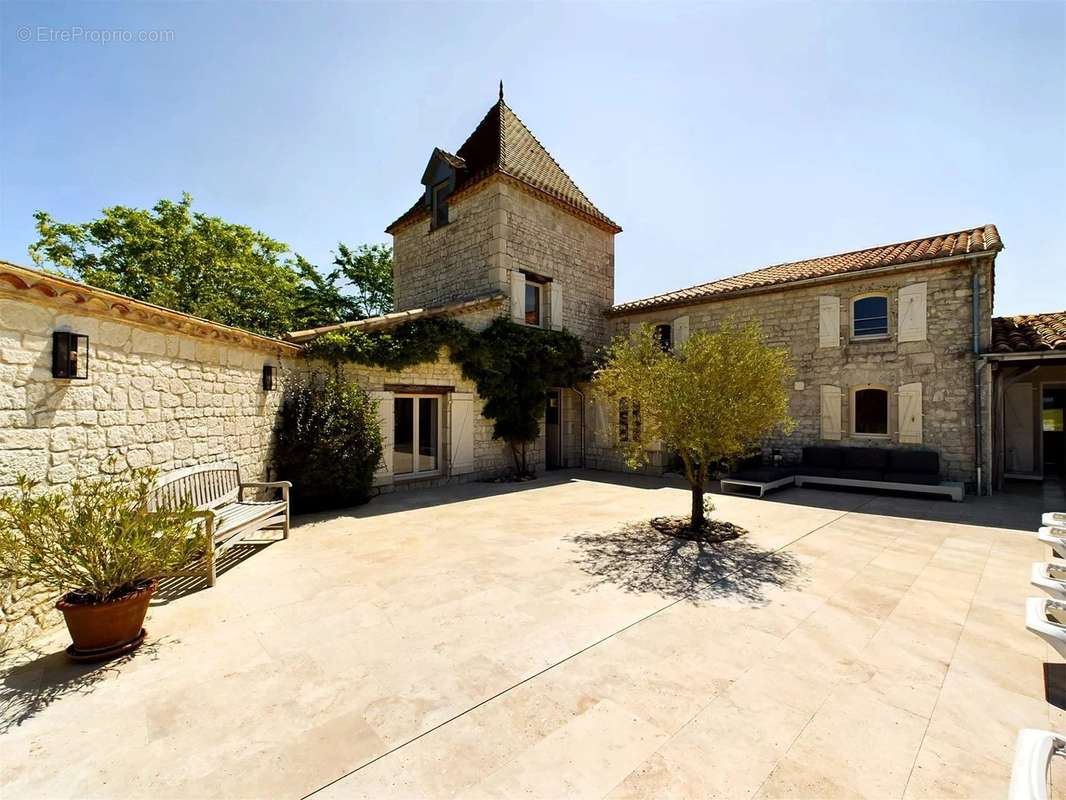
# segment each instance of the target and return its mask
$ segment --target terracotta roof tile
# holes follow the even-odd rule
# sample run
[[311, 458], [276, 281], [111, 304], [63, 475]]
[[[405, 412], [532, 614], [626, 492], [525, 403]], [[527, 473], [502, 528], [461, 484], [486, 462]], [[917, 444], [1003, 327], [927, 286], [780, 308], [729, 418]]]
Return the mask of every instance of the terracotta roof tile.
[[999, 317], [992, 319], [992, 344], [991, 351], [997, 353], [1020, 353], [1046, 351], [1066, 351], [1066, 311], [1052, 313]]
[[[613, 221], [600, 211], [578, 187], [520, 119], [501, 98], [489, 111], [453, 157], [441, 149], [458, 171], [455, 192], [470, 187], [494, 174], [504, 174], [617, 231], [621, 230]], [[389, 225], [385, 232], [391, 232], [398, 225], [428, 216], [428, 211], [421, 196], [410, 209]]]
[[982, 227], [806, 260], [775, 265], [683, 289], [647, 298], [631, 301], [614, 306], [609, 313], [616, 314], [641, 311], [658, 307], [692, 304], [743, 290], [787, 284], [792, 282], [855, 272], [883, 267], [898, 266], [925, 260], [985, 252], [995, 252], [1003, 248], [996, 226], [990, 224]]

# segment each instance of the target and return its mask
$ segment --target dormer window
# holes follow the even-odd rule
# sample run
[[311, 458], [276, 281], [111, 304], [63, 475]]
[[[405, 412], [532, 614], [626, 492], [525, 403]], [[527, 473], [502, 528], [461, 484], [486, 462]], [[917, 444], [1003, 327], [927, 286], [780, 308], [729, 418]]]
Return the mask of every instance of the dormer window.
[[444, 225], [448, 223], [448, 212], [447, 197], [449, 193], [450, 181], [446, 180], [434, 185], [431, 189], [431, 227], [435, 228]]

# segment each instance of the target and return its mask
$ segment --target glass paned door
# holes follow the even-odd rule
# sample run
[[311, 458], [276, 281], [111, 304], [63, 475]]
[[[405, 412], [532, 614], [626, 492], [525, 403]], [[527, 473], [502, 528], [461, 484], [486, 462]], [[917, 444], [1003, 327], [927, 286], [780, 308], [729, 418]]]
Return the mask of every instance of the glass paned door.
[[394, 436], [393, 475], [412, 475], [432, 473], [439, 470], [440, 416], [440, 396], [396, 396], [394, 400]]

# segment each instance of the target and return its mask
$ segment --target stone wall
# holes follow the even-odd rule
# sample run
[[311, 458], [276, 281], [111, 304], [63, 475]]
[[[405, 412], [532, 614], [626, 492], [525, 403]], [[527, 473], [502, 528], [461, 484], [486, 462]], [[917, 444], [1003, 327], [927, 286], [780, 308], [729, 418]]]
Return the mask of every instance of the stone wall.
[[579, 337], [588, 351], [606, 344], [608, 339], [607, 318], [603, 315], [613, 304], [614, 278], [614, 234], [588, 222], [511, 184], [503, 184], [502, 191], [504, 218], [504, 256], [499, 263], [498, 284], [505, 290], [509, 280], [502, 270], [525, 270], [557, 281], [562, 286], [563, 308], [562, 326]]
[[[0, 285], [0, 345], [0, 491], [11, 491], [20, 472], [54, 487], [132, 467], [154, 467], [164, 471], [187, 465], [222, 460], [237, 460], [249, 480], [265, 478], [282, 384], [293, 369], [296, 349], [277, 343], [262, 346], [222, 342], [151, 324], [132, 323], [100, 304], [61, 295], [50, 297], [31, 291], [14, 291]], [[57, 619], [50, 606], [55, 598], [31, 586], [0, 587], [0, 648]], [[66, 330], [89, 335], [88, 380], [56, 380], [51, 373], [52, 332]], [[272, 392], [262, 390], [262, 365], [271, 363], [278, 368], [278, 379]]]
[[393, 233], [393, 247], [395, 307], [397, 311], [442, 304], [459, 299], [464, 299], [504, 288], [496, 275], [490, 273], [490, 266], [500, 249], [502, 202], [499, 180], [488, 180], [449, 202], [449, 223], [431, 230], [428, 218], [408, 225]]
[[[981, 345], [987, 348], [991, 335], [991, 258], [896, 271], [736, 297], [698, 305], [627, 315], [614, 319], [616, 333], [640, 323], [665, 323], [687, 314], [691, 332], [715, 329], [728, 318], [742, 324], [755, 320], [761, 324], [768, 344], [789, 349], [795, 374], [789, 411], [797, 424], [793, 434], [772, 436], [764, 446], [782, 449], [786, 456], [798, 460], [802, 446], [821, 443], [868, 447], [899, 446], [894, 392], [905, 383], [922, 382], [923, 442], [915, 446], [940, 452], [943, 478], [966, 482], [972, 492], [975, 479], [974, 394], [974, 357], [972, 351], [971, 277], [976, 264], [981, 277]], [[889, 438], [884, 440], [860, 438], [848, 433], [851, 414], [849, 388], [873, 383], [889, 387]], [[850, 299], [874, 291], [889, 295], [889, 336], [884, 340], [857, 341], [850, 338]], [[925, 341], [897, 342], [896, 293], [904, 284], [927, 282], [927, 336]], [[832, 384], [842, 388], [843, 439], [824, 443], [820, 437], [820, 385]], [[832, 295], [841, 298], [841, 346], [819, 347], [819, 296]], [[605, 452], [603, 461], [613, 464]]]

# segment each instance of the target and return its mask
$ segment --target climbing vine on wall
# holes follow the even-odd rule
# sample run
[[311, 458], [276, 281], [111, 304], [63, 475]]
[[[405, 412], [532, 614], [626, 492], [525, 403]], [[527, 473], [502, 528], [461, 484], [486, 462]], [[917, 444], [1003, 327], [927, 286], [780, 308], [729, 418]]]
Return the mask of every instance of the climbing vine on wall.
[[307, 345], [307, 355], [335, 363], [348, 362], [397, 370], [436, 360], [442, 347], [446, 347], [452, 362], [460, 366], [464, 377], [475, 382], [478, 393], [485, 401], [483, 415], [494, 422], [493, 437], [507, 442], [511, 447], [516, 470], [521, 475], [528, 474], [527, 447], [539, 436], [546, 395], [550, 388], [571, 386], [588, 377], [588, 369], [578, 338], [569, 333], [524, 326], [499, 317], [483, 331], [473, 331], [453, 319], [416, 320], [387, 331], [342, 330], [324, 334]]

